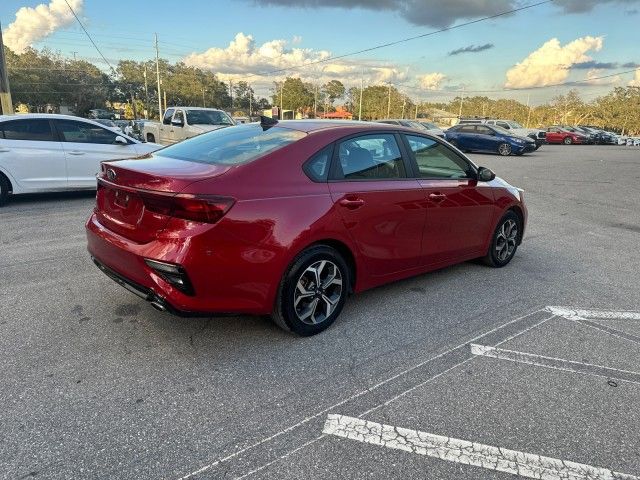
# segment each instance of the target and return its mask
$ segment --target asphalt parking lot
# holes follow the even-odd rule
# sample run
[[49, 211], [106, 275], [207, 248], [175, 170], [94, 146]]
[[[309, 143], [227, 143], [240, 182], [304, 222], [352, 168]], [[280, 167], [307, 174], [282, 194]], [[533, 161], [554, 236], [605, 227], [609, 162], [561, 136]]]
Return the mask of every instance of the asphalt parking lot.
[[180, 319], [157, 311], [107, 278], [91, 263], [85, 248], [84, 223], [94, 203], [91, 193], [19, 197], [0, 211], [0, 405], [0, 478], [33, 478], [213, 478], [308, 479], [365, 478], [495, 479], [500, 478], [589, 479], [640, 478], [640, 210], [640, 149], [620, 146], [543, 146], [539, 151], [522, 157], [470, 156], [525, 191], [530, 217], [525, 240], [512, 263], [500, 270], [470, 262], [372, 290], [351, 298], [337, 324], [318, 336], [303, 339], [285, 333], [263, 318]]

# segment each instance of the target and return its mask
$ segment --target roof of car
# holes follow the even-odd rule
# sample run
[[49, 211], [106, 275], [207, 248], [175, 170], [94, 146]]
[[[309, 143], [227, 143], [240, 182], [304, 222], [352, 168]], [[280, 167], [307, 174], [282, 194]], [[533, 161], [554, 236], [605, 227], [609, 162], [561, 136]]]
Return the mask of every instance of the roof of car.
[[280, 121], [275, 125], [285, 128], [302, 131], [308, 133], [330, 129], [335, 129], [339, 128], [365, 131], [370, 130], [377, 130], [390, 128], [405, 131], [414, 132], [417, 130], [399, 125], [386, 124], [382, 124], [378, 122], [373, 122], [349, 120], [320, 120], [310, 119], [308, 120], [284, 120]]
[[95, 121], [95, 119], [87, 119], [82, 117], [70, 115], [57, 114], [43, 113], [30, 113], [26, 114], [4, 115], [0, 115], [0, 121], [23, 119], [67, 119], [89, 121]]

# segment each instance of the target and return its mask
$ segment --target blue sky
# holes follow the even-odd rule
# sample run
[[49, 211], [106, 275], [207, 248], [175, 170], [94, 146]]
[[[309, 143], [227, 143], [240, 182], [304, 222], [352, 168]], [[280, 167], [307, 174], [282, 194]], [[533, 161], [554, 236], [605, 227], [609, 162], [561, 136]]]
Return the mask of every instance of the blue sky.
[[[370, 0], [369, 4], [378, 3], [380, 8], [300, 7], [296, 5], [319, 3], [314, 0], [267, 0], [258, 3], [252, 0], [213, 1], [195, 0], [171, 1], [73, 0], [91, 34], [109, 60], [154, 58], [153, 35], [159, 33], [161, 56], [173, 61], [183, 60], [218, 72], [223, 79], [248, 77], [257, 90], [266, 94], [275, 75], [254, 76], [256, 72], [286, 67], [332, 55], [339, 55], [435, 30], [446, 24], [458, 24], [478, 17], [465, 12], [465, 0], [455, 0], [449, 3], [462, 5], [462, 10], [441, 13], [438, 0]], [[358, 84], [363, 71], [366, 84], [390, 81], [411, 96], [436, 99], [453, 98], [460, 90], [503, 90], [506, 85], [522, 88], [613, 74], [630, 68], [622, 68], [623, 64], [640, 63], [638, 27], [640, 0], [557, 0], [551, 3], [514, 14], [330, 63], [336, 65], [320, 72], [322, 65], [297, 71], [307, 80], [321, 80], [335, 77], [349, 84]], [[42, 38], [37, 38], [46, 27], [46, 18], [37, 20], [30, 12], [19, 38], [34, 34], [34, 47], [47, 46], [63, 54], [98, 61], [98, 54], [75, 23], [69, 21]], [[51, 6], [64, 0], [3, 0], [0, 6], [0, 18], [5, 32], [16, 19], [16, 12], [22, 7]], [[554, 87], [486, 93], [495, 98], [514, 97], [537, 104], [567, 89]], [[617, 85], [627, 85], [635, 76], [629, 73], [578, 88], [587, 101]], [[549, 46], [508, 79], [507, 72], [554, 37], [560, 42], [557, 46]], [[261, 45], [274, 40], [287, 41], [274, 47], [284, 57], [272, 62], [260, 50]], [[494, 46], [480, 52], [448, 56], [451, 50], [487, 44]], [[574, 65], [586, 62], [617, 63], [620, 68], [595, 68], [579, 68]], [[224, 50], [240, 31], [245, 35], [234, 48], [244, 48], [236, 60], [234, 50]], [[548, 68], [540, 63], [567, 62], [556, 75], [547, 76]], [[503, 5], [523, 5], [534, 0], [492, 0]], [[487, 2], [468, 0], [468, 11]], [[319, 4], [342, 4], [341, 0], [328, 0]], [[366, 4], [366, 0], [356, 0], [349, 3]], [[585, 13], [569, 13], [587, 8]]]

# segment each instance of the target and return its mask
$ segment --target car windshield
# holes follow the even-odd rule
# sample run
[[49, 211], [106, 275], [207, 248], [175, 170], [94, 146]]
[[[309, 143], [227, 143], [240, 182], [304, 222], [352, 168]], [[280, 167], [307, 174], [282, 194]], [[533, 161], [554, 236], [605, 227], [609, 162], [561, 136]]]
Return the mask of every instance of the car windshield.
[[405, 125], [415, 129], [424, 130], [425, 128], [421, 123], [414, 121], [407, 121], [406, 120]]
[[305, 132], [278, 127], [274, 127], [264, 130], [260, 124], [242, 124], [242, 125], [221, 129], [194, 137], [159, 151], [157, 155], [165, 157], [210, 164], [234, 165], [246, 163], [254, 160], [297, 141], [306, 136]]
[[424, 126], [429, 129], [439, 129], [439, 127], [433, 123], [427, 122], [421, 122], [423, 126]]
[[109, 127], [117, 127], [117, 126], [113, 121], [105, 119], [96, 119], [97, 122]]
[[508, 121], [510, 122], [506, 122], [511, 128], [516, 129], [522, 129], [523, 127], [522, 125], [517, 122], [513, 121]]
[[233, 125], [233, 122], [227, 114], [221, 111], [201, 110], [187, 110], [186, 113], [187, 123], [190, 125]]

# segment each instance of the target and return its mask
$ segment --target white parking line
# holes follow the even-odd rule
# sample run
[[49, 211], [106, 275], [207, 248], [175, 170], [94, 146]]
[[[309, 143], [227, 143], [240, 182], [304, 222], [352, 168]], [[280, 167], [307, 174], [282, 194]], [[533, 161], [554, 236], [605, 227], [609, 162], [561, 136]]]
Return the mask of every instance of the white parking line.
[[640, 480], [636, 476], [615, 472], [609, 469], [522, 452], [444, 436], [367, 421], [362, 419], [329, 413], [323, 430], [324, 434], [335, 436], [436, 458], [446, 461], [469, 465], [535, 479], [554, 480], [592, 480], [596, 479], [607, 480]]
[[201, 467], [196, 470], [177, 479], [178, 480], [187, 480], [235, 458], [291, 431], [353, 400], [369, 393], [433, 361], [443, 357], [469, 344], [512, 324], [543, 311], [543, 308], [511, 320], [492, 329], [482, 333], [472, 338], [435, 356], [421, 362], [394, 375], [365, 390], [362, 390], [324, 409], [306, 417], [298, 422], [287, 427], [246, 447], [239, 449], [232, 453], [226, 456]]
[[581, 374], [598, 376], [606, 378], [614, 378], [636, 384], [640, 384], [640, 373], [597, 365], [558, 358], [510, 350], [475, 344], [471, 344], [470, 346], [472, 355], [488, 357], [557, 370]]
[[552, 314], [566, 318], [570, 320], [620, 319], [629, 320], [640, 320], [640, 312], [628, 311], [617, 311], [593, 309], [581, 309], [563, 306], [547, 306], [546, 310]]

